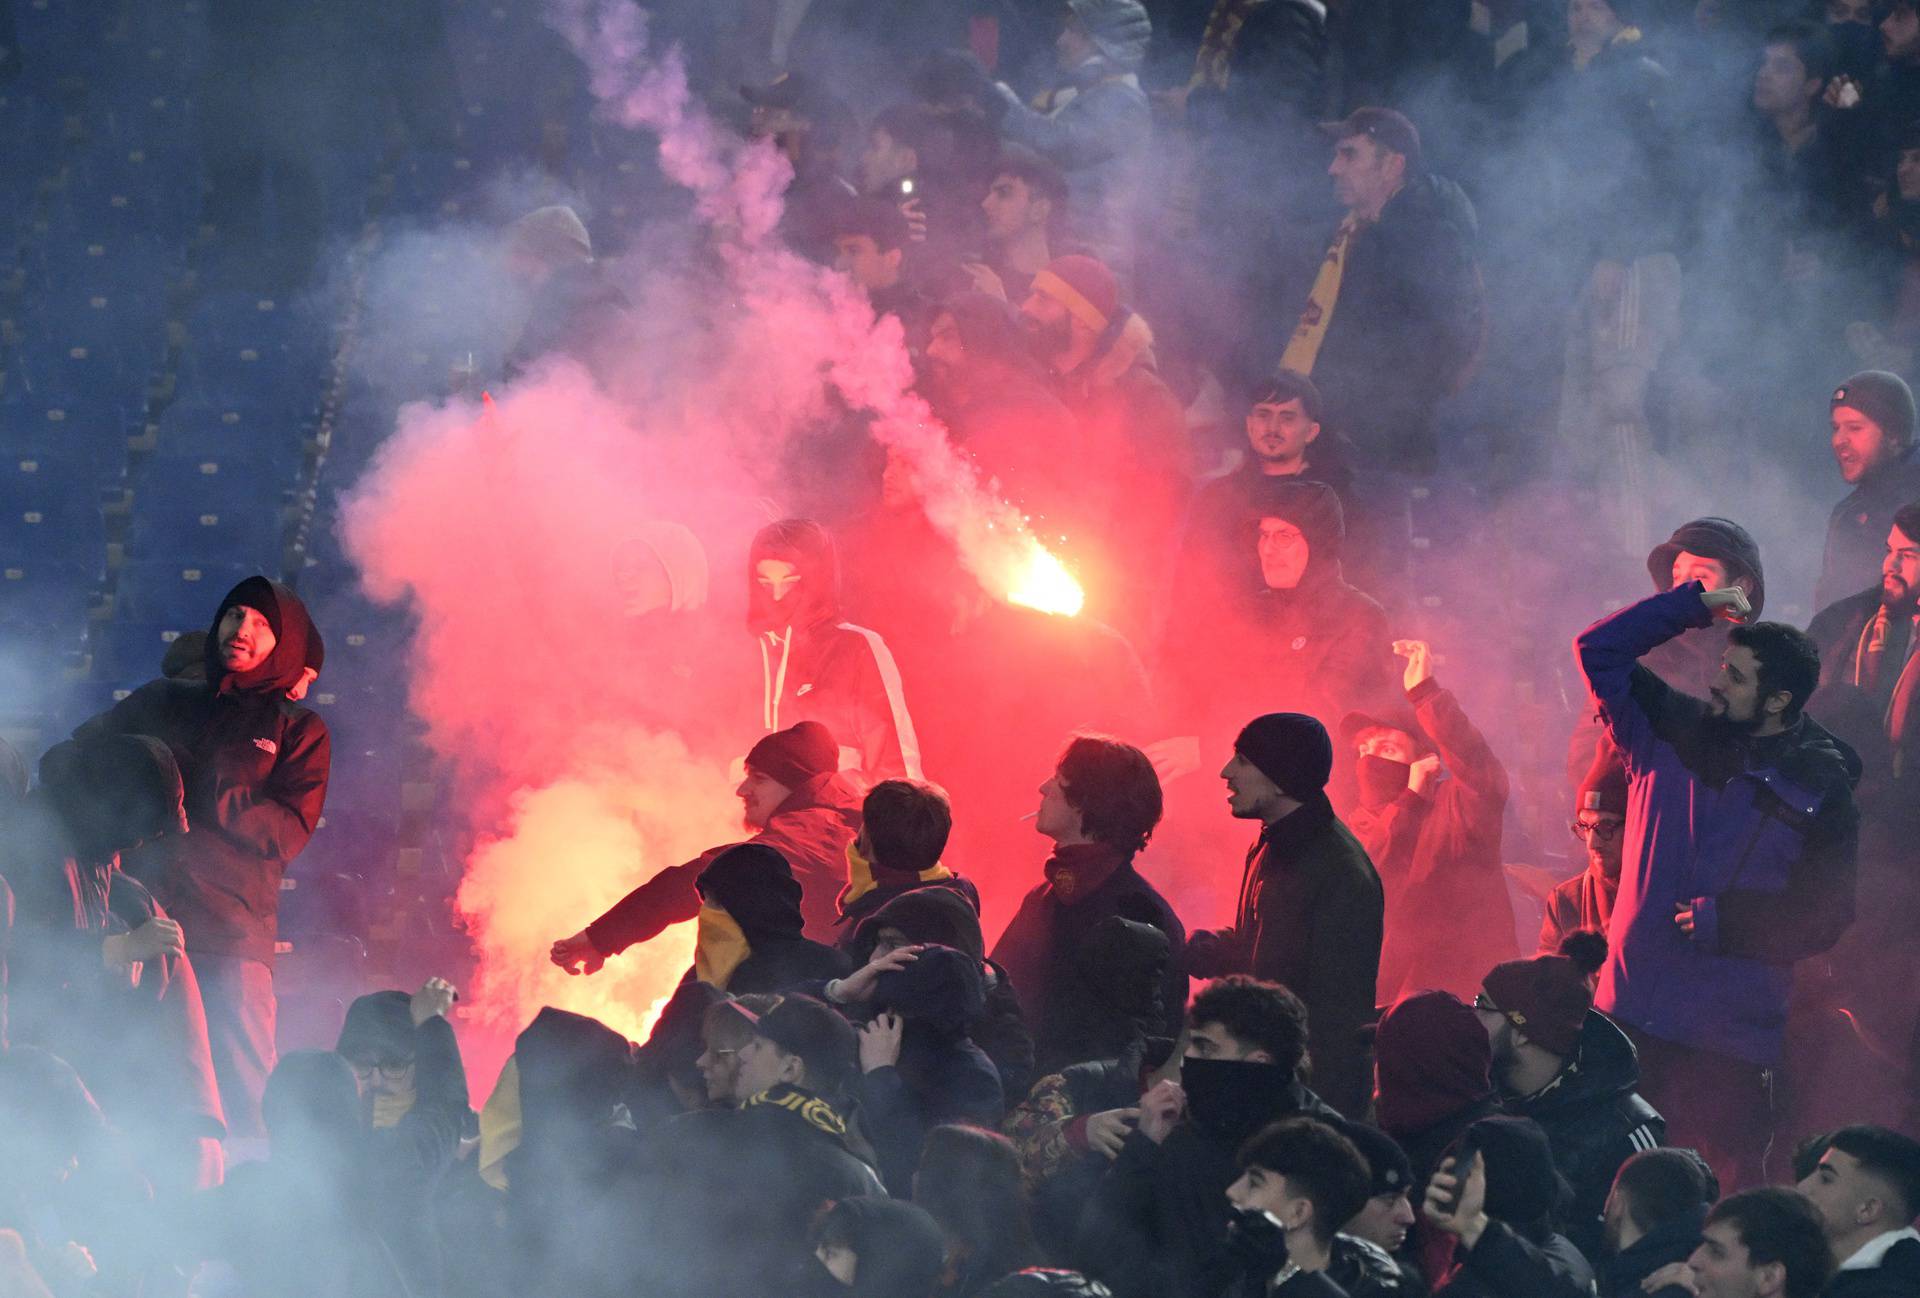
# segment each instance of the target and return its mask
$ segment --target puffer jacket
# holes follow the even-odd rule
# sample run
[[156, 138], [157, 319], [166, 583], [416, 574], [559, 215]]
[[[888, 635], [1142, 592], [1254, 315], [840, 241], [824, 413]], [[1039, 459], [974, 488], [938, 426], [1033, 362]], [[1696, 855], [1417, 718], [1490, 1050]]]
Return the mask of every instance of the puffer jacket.
[[[1783, 734], [1758, 739], [1709, 716], [1705, 702], [1679, 692], [1637, 663], [1652, 648], [1711, 620], [1699, 582], [1692, 582], [1616, 612], [1584, 631], [1575, 642], [1577, 660], [1628, 769], [1629, 795], [1621, 882], [1595, 1004], [1611, 1017], [1655, 1037], [1770, 1067], [1780, 1062], [1793, 962], [1830, 949], [1853, 920], [1859, 826], [1851, 789], [1859, 776], [1858, 759], [1804, 714]], [[1697, 919], [1691, 936], [1680, 933], [1672, 918], [1681, 903], [1691, 903]]]

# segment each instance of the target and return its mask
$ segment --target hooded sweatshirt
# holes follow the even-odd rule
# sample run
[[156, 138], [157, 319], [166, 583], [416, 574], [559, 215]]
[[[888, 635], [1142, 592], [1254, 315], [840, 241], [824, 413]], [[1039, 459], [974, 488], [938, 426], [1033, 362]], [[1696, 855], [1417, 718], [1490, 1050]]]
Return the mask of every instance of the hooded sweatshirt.
[[[867, 785], [889, 778], [922, 778], [919, 745], [897, 665], [884, 639], [876, 632], [841, 620], [839, 563], [832, 537], [825, 527], [808, 519], [787, 519], [764, 527], [755, 537], [748, 557], [749, 630], [755, 637], [763, 666], [762, 723], [768, 733], [807, 719], [821, 721], [843, 744], [842, 769], [855, 771]], [[799, 581], [779, 599], [758, 579], [758, 565], [769, 558], [794, 565]]]
[[[150, 735], [169, 745], [180, 759], [190, 830], [129, 855], [127, 865], [183, 927], [189, 953], [239, 957], [270, 964], [274, 955], [281, 876], [311, 837], [323, 811], [330, 767], [330, 738], [324, 720], [286, 697], [310, 665], [317, 670], [324, 658], [324, 646], [300, 599], [285, 586], [258, 576], [240, 583], [222, 600], [209, 627], [206, 682], [157, 679], [76, 730], [76, 738], [112, 733]], [[275, 649], [261, 666], [246, 674], [228, 672], [220, 660], [217, 632], [227, 610], [240, 604], [263, 613], [276, 635]]]
[[800, 984], [841, 977], [849, 971], [845, 958], [834, 949], [802, 937], [801, 888], [785, 858], [772, 847], [755, 843], [738, 845], [719, 854], [698, 877], [697, 889], [705, 906], [723, 911], [745, 939], [748, 954], [732, 971], [725, 988], [735, 994], [783, 992]]

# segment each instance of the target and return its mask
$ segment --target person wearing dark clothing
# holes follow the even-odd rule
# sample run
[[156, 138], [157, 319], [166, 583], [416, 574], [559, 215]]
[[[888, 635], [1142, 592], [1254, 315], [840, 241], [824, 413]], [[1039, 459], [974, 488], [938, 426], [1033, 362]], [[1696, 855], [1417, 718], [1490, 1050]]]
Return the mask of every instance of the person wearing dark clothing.
[[[1161, 790], [1151, 763], [1139, 749], [1112, 739], [1082, 735], [1071, 740], [1044, 786], [1034, 828], [1056, 846], [1043, 868], [1045, 879], [1028, 893], [991, 952], [994, 963], [1007, 971], [1034, 1038], [1036, 1071], [1043, 1076], [1074, 1062], [1112, 1057], [1150, 1025], [1158, 1025], [1159, 1035], [1176, 1036], [1186, 1002], [1187, 978], [1179, 962], [1186, 931], [1171, 907], [1133, 865], [1134, 857], [1144, 848], [1162, 814]], [[1166, 961], [1149, 986], [1140, 968], [1119, 968], [1113, 961], [1119, 952], [1106, 921], [1114, 917], [1152, 926], [1168, 939]]]
[[1410, 1291], [1404, 1277], [1390, 1257], [1368, 1242], [1336, 1232], [1366, 1200], [1371, 1178], [1367, 1161], [1342, 1130], [1311, 1118], [1296, 1117], [1268, 1126], [1247, 1141], [1238, 1153], [1240, 1175], [1226, 1193], [1234, 1209], [1226, 1244], [1242, 1267], [1229, 1293], [1238, 1298], [1286, 1298], [1319, 1292], [1351, 1298], [1396, 1298]]
[[[1492, 1073], [1491, 1042], [1471, 1007], [1448, 992], [1418, 993], [1395, 1002], [1380, 1018], [1374, 1044], [1376, 1081], [1373, 1103], [1377, 1123], [1403, 1149], [1412, 1170], [1410, 1201], [1423, 1204], [1429, 1179], [1466, 1128], [1481, 1118], [1500, 1111]], [[1415, 1222], [1409, 1249], [1419, 1271], [1430, 1278], [1444, 1275], [1449, 1268], [1450, 1244], [1422, 1214]]]
[[1875, 585], [1825, 607], [1813, 619], [1807, 631], [1820, 650], [1822, 684], [1856, 688], [1883, 717], [1884, 741], [1889, 747], [1889, 769], [1873, 773], [1875, 781], [1899, 785], [1918, 764], [1914, 759], [1920, 740], [1920, 659], [1914, 652], [1920, 641], [1914, 632], [1920, 615], [1920, 498], [1897, 509], [1882, 543], [1881, 577]]
[[1819, 1212], [1838, 1269], [1824, 1293], [1825, 1298], [1888, 1298], [1920, 1292], [1920, 1232], [1912, 1227], [1920, 1211], [1920, 1141], [1883, 1127], [1855, 1124], [1833, 1133], [1813, 1173], [1798, 1185]]
[[1553, 1231], [1551, 1222], [1568, 1189], [1556, 1170], [1545, 1134], [1533, 1120], [1499, 1115], [1476, 1121], [1463, 1135], [1461, 1148], [1475, 1150], [1469, 1166], [1451, 1158], [1429, 1183], [1425, 1207], [1426, 1218], [1453, 1239], [1455, 1264], [1433, 1291], [1438, 1298], [1589, 1298], [1595, 1279], [1591, 1265], [1566, 1237]]
[[126, 865], [182, 927], [205, 1005], [209, 1040], [230, 1134], [250, 1138], [259, 1135], [259, 1098], [275, 1058], [272, 972], [282, 875], [313, 834], [325, 804], [331, 753], [327, 724], [297, 703], [324, 663], [324, 645], [299, 597], [281, 584], [253, 576], [229, 591], [215, 612], [208, 635], [206, 681], [152, 681], [74, 732], [77, 739], [113, 734], [150, 735], [168, 744], [180, 758], [190, 830], [128, 857]]
[[182, 946], [181, 930], [145, 888], [119, 870], [119, 853], [184, 832], [186, 817], [182, 776], [169, 748], [147, 735], [104, 735], [56, 744], [41, 758], [41, 786], [12, 811], [0, 833], [0, 872], [12, 885], [9, 951], [11, 1039], [48, 1049], [82, 1070], [103, 1110], [127, 1135], [148, 1177], [170, 1197], [209, 1187], [220, 1180], [224, 1120], [198, 984]]
[[1833, 447], [1841, 476], [1852, 490], [1834, 506], [1829, 518], [1821, 572], [1814, 591], [1814, 606], [1821, 610], [1873, 584], [1884, 552], [1886, 533], [1896, 511], [1920, 498], [1920, 458], [1914, 452], [1915, 404], [1911, 389], [1897, 374], [1869, 370], [1851, 377], [1835, 390], [1830, 402], [1833, 431]]
[[1586, 867], [1580, 874], [1558, 885], [1547, 898], [1536, 955], [1562, 955], [1563, 944], [1572, 933], [1583, 931], [1606, 934], [1620, 881], [1624, 827], [1627, 809], [1627, 782], [1624, 764], [1610, 740], [1602, 733], [1596, 741], [1592, 761], [1576, 789], [1574, 815], [1569, 827], [1586, 852]]
[[1601, 1298], [1639, 1298], [1651, 1292], [1654, 1298], [1690, 1298], [1691, 1289], [1670, 1284], [1649, 1292], [1642, 1283], [1662, 1268], [1685, 1261], [1698, 1246], [1707, 1210], [1718, 1191], [1704, 1162], [1693, 1151], [1662, 1148], [1636, 1153], [1621, 1166], [1606, 1204], [1607, 1251], [1598, 1260], [1598, 1292]]
[[1366, 1053], [1359, 1031], [1373, 1017], [1384, 913], [1382, 885], [1362, 845], [1335, 815], [1324, 791], [1332, 763], [1332, 746], [1324, 728], [1314, 717], [1278, 712], [1255, 719], [1243, 729], [1222, 775], [1228, 785], [1232, 815], [1262, 822], [1262, 833], [1249, 851], [1232, 927], [1193, 935], [1186, 956], [1187, 972], [1202, 977], [1239, 972], [1281, 983], [1295, 992], [1307, 1006], [1315, 1089], [1343, 1114], [1365, 1114], [1368, 1090]]
[[972, 1298], [1006, 1276], [1038, 1263], [1042, 1255], [1032, 1230], [1029, 1200], [1023, 1184], [1019, 1155], [1012, 1141], [999, 1133], [962, 1125], [943, 1125], [928, 1133], [913, 1185], [913, 1200], [933, 1217], [945, 1234], [949, 1281], [942, 1290], [950, 1298]]
[[197, 1228], [190, 1237], [197, 1255], [229, 1262], [246, 1292], [282, 1294], [294, 1298], [408, 1298], [410, 1292], [380, 1231], [376, 1199], [362, 1192], [368, 1169], [368, 1130], [352, 1071], [337, 1054], [297, 1050], [277, 1063], [261, 1101], [271, 1148], [268, 1159], [235, 1167], [222, 1185], [198, 1203]]
[[1487, 974], [1475, 1009], [1491, 1038], [1494, 1070], [1506, 1113], [1536, 1120], [1547, 1134], [1556, 1168], [1569, 1183], [1573, 1195], [1557, 1219], [1586, 1257], [1599, 1257], [1606, 1200], [1620, 1166], [1634, 1154], [1656, 1147], [1665, 1135], [1665, 1120], [1637, 1093], [1638, 1067], [1632, 1043], [1606, 1016], [1592, 1008], [1591, 974], [1597, 971], [1603, 952], [1587, 963], [1556, 954], [1500, 964]]
[[694, 965], [686, 977], [706, 982], [736, 995], [779, 992], [839, 977], [850, 971], [845, 957], [833, 948], [802, 937], [801, 888], [784, 856], [764, 843], [746, 843], [724, 850], [702, 871], [695, 885], [700, 899]]
[[777, 76], [765, 84], [741, 86], [740, 93], [752, 109], [750, 135], [770, 141], [792, 166], [792, 179], [783, 196], [778, 231], [790, 248], [822, 264], [832, 259], [831, 228], [834, 213], [858, 192], [843, 173], [843, 151], [851, 144], [856, 122], [850, 109], [812, 74], [798, 70]]
[[439, 1181], [452, 1166], [471, 1119], [465, 1070], [455, 1035], [443, 1012], [452, 995], [451, 987], [435, 979], [416, 994], [393, 990], [362, 995], [349, 1006], [335, 1052], [348, 1061], [359, 1083], [372, 1134], [367, 1152], [378, 1230], [412, 1295], [435, 1295], [444, 1291], [439, 1235], [430, 1208]]
[[1418, 919], [1389, 928], [1383, 945], [1380, 993], [1388, 1001], [1407, 991], [1436, 989], [1468, 994], [1488, 964], [1514, 955], [1512, 904], [1507, 892], [1501, 843], [1509, 787], [1506, 769], [1452, 692], [1440, 686], [1433, 674], [1431, 649], [1423, 640], [1394, 641], [1394, 651], [1407, 659], [1403, 677], [1407, 707], [1378, 716], [1350, 712], [1339, 725], [1343, 748], [1357, 753], [1356, 780], [1359, 797], [1347, 820], [1383, 879], [1387, 914]]
[[[831, 734], [817, 722], [803, 722], [761, 739], [746, 755], [746, 777], [736, 791], [743, 801], [746, 823], [756, 831], [747, 843], [768, 847], [779, 853], [802, 883], [802, 910], [810, 932], [820, 938], [830, 937], [836, 916], [833, 898], [843, 885], [847, 849], [858, 833], [860, 793], [836, 768], [838, 749]], [[696, 918], [700, 907], [696, 880], [731, 843], [711, 848], [692, 860], [660, 871], [575, 935], [555, 941], [549, 954], [554, 963], [571, 972], [596, 973], [608, 958], [655, 937], [671, 925]]]
[[720, 1099], [710, 1092], [700, 1064], [709, 1047], [705, 1032], [709, 1011], [731, 999], [726, 991], [697, 979], [680, 983], [662, 1009], [646, 1042], [635, 1049], [633, 1056], [633, 1083], [625, 1103], [637, 1131], [647, 1136], [658, 1125], [682, 1113], [704, 1108]]
[[[1673, 589], [1697, 580], [1710, 590], [1737, 584], [1745, 593], [1756, 620], [1765, 607], [1765, 580], [1757, 543], [1741, 525], [1723, 518], [1703, 517], [1681, 525], [1668, 540], [1650, 550], [1646, 564], [1656, 592]], [[1706, 627], [1692, 627], [1648, 653], [1641, 663], [1675, 689], [1702, 693], [1712, 685], [1719, 671], [1731, 624], [1716, 622]]]
[[1371, 1175], [1368, 1201], [1341, 1227], [1343, 1234], [1371, 1244], [1388, 1256], [1406, 1281], [1409, 1293], [1424, 1292], [1425, 1284], [1407, 1249], [1410, 1231], [1416, 1220], [1409, 1196], [1413, 1183], [1413, 1170], [1405, 1152], [1386, 1132], [1366, 1123], [1347, 1121], [1340, 1128], [1365, 1157]]
[[1621, 882], [1595, 1004], [1637, 1037], [1644, 1094], [1667, 1117], [1670, 1135], [1732, 1171], [1754, 1175], [1771, 1126], [1768, 1072], [1779, 1063], [1793, 962], [1831, 948], [1853, 919], [1858, 820], [1852, 794], [1858, 762], [1801, 709], [1818, 681], [1818, 651], [1804, 634], [1772, 622], [1738, 626], [1731, 632], [1711, 704], [1683, 693], [1640, 665], [1639, 658], [1689, 628], [1706, 629], [1717, 616], [1747, 617], [1752, 605], [1737, 585], [1710, 592], [1696, 581], [1620, 610], [1581, 633], [1575, 644], [1577, 660], [1628, 769], [1630, 792]]
[[1393, 692], [1394, 667], [1386, 613], [1378, 602], [1346, 582], [1342, 560], [1346, 528], [1337, 493], [1325, 484], [1295, 477], [1264, 491], [1260, 517], [1240, 519], [1235, 540], [1240, 556], [1216, 578], [1204, 572], [1191, 575], [1187, 596], [1202, 602], [1176, 607], [1159, 654], [1166, 693], [1163, 711], [1188, 740], [1191, 764], [1231, 743], [1246, 717], [1277, 707], [1311, 716], [1330, 717], [1383, 704]]
[[926, 886], [948, 887], [966, 898], [977, 914], [980, 902], [977, 888], [941, 863], [952, 829], [951, 805], [941, 788], [921, 781], [889, 780], [870, 788], [862, 804], [860, 832], [847, 849], [848, 881], [836, 900], [840, 931], [836, 944], [844, 950], [851, 945], [862, 921], [904, 893]]
[[938, 1289], [945, 1258], [945, 1243], [938, 1225], [922, 1207], [884, 1197], [863, 1196], [842, 1199], [829, 1206], [811, 1232], [818, 1267], [811, 1286], [800, 1291], [812, 1298], [932, 1298]]
[[1302, 267], [1289, 284], [1287, 301], [1265, 315], [1292, 331], [1285, 339], [1261, 330], [1262, 357], [1248, 372], [1261, 372], [1276, 363], [1312, 378], [1326, 399], [1330, 423], [1350, 437], [1369, 461], [1416, 473], [1430, 472], [1437, 458], [1431, 423], [1435, 405], [1465, 377], [1479, 346], [1485, 311], [1476, 262], [1477, 221], [1472, 204], [1456, 184], [1426, 170], [1417, 129], [1391, 109], [1368, 107], [1334, 125], [1335, 153], [1330, 173], [1346, 215], [1328, 241], [1317, 272]]
[[[1006, 972], [986, 957], [978, 910], [960, 889], [935, 884], [904, 892], [866, 918], [858, 925], [846, 950], [857, 970], [903, 946], [936, 945], [957, 949], [982, 963], [985, 992], [981, 1012], [967, 1025], [967, 1036], [996, 1064], [1005, 1097], [1024, 1096], [1033, 1077], [1034, 1044], [1024, 1020], [1020, 1001]], [[829, 983], [824, 998], [835, 1004], [842, 988]]]
[[1298, 1076], [1307, 1054], [1308, 1012], [1301, 1000], [1284, 987], [1236, 975], [1202, 989], [1189, 1011], [1188, 1044], [1178, 1083], [1161, 1082], [1140, 1098], [1138, 1126], [1126, 1139], [1082, 1217], [1073, 1255], [1083, 1270], [1106, 1283], [1121, 1298], [1193, 1298], [1217, 1294], [1232, 1277], [1233, 1265], [1222, 1249], [1231, 1212], [1226, 1192], [1238, 1175], [1234, 1157], [1244, 1141], [1270, 1123], [1297, 1114], [1337, 1122], [1337, 1116]]
[[817, 521], [788, 518], [769, 525], [755, 535], [748, 557], [748, 627], [758, 648], [763, 671], [762, 724], [769, 733], [802, 720], [814, 720], [829, 729], [842, 748], [838, 765], [865, 786], [885, 778], [922, 778], [919, 744], [898, 669], [887, 643], [877, 633], [842, 619], [840, 560], [830, 532]]
[[985, 1009], [984, 983], [979, 959], [949, 947], [932, 945], [918, 947], [902, 966], [879, 974], [869, 1003], [877, 1013], [862, 1030], [860, 1049], [862, 1075], [855, 1090], [862, 1134], [874, 1147], [883, 1181], [896, 1195], [909, 1195], [927, 1131], [945, 1122], [965, 1122], [996, 1128], [1006, 1110], [998, 1072], [987, 1056], [967, 1035], [968, 1026]]
[[528, 293], [526, 320], [507, 351], [502, 370], [508, 381], [519, 377], [538, 360], [562, 354], [587, 366], [603, 383], [615, 374], [619, 347], [624, 344], [622, 323], [631, 304], [595, 256], [588, 230], [571, 207], [556, 205], [539, 208], [518, 219], [508, 230], [506, 261], [509, 270]]

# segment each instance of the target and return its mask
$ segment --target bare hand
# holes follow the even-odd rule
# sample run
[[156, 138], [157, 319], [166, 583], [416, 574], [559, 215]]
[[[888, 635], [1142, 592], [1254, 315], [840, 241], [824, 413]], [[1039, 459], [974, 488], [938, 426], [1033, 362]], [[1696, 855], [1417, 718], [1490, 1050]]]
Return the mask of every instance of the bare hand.
[[1096, 1113], [1088, 1117], [1086, 1124], [1087, 1141], [1091, 1149], [1109, 1159], [1117, 1158], [1127, 1136], [1139, 1124], [1141, 1113], [1139, 1108], [1123, 1108]]
[[444, 1017], [458, 999], [457, 989], [447, 980], [437, 977], [430, 977], [410, 999], [410, 1008], [412, 1020], [417, 1027], [435, 1016]]
[[1393, 642], [1392, 651], [1407, 660], [1403, 675], [1403, 687], [1410, 692], [1433, 676], [1431, 647], [1427, 642], [1418, 640], [1398, 640]]
[[571, 975], [590, 975], [596, 973], [604, 966], [606, 958], [591, 941], [586, 930], [553, 943], [550, 949], [550, 960]]
[[898, 208], [907, 225], [909, 236], [912, 241], [922, 243], [926, 241], [928, 225], [928, 220], [920, 197], [914, 196], [899, 203]]
[[1197, 770], [1200, 765], [1200, 744], [1197, 736], [1178, 736], [1148, 744], [1144, 750], [1163, 785]]
[[963, 268], [972, 281], [974, 289], [1003, 302], [1007, 301], [1007, 294], [1003, 281], [991, 268], [981, 263], [965, 263]]
[[862, 1003], [870, 999], [881, 974], [901, 969], [916, 960], [922, 944], [897, 948], [885, 954], [874, 958], [848, 978], [832, 982], [827, 986], [828, 999], [840, 1004], [853, 1004]]
[[1716, 590], [1703, 592], [1702, 601], [1714, 617], [1733, 622], [1745, 622], [1752, 614], [1752, 605], [1745, 591], [1736, 584]]
[[878, 1016], [860, 1030], [858, 1047], [860, 1064], [863, 1073], [897, 1065], [900, 1056], [903, 1022], [897, 1014], [886, 1012]]
[[137, 929], [121, 937], [109, 958], [112, 963], [127, 965], [161, 957], [176, 957], [184, 953], [183, 929], [175, 920], [157, 915]]
[[1486, 1185], [1484, 1157], [1476, 1152], [1463, 1189], [1458, 1176], [1455, 1158], [1446, 1159], [1429, 1180], [1424, 1207], [1425, 1216], [1437, 1227], [1459, 1238], [1471, 1248], [1485, 1231], [1488, 1221], [1484, 1212]]
[[1643, 1292], [1651, 1294], [1670, 1286], [1678, 1286], [1690, 1294], [1699, 1295], [1701, 1291], [1697, 1277], [1684, 1260], [1667, 1264], [1652, 1273], [1642, 1281], [1640, 1287]]
[[1696, 908], [1692, 902], [1677, 902], [1675, 905], [1674, 922], [1681, 933], [1689, 937], [1694, 934], [1696, 926]]
[[1155, 1144], [1162, 1143], [1185, 1114], [1186, 1098], [1180, 1083], [1169, 1080], [1163, 1080], [1150, 1089], [1142, 1098], [1139, 1107], [1139, 1129]]
[[1823, 94], [1823, 101], [1830, 109], [1847, 110], [1858, 106], [1862, 97], [1859, 85], [1851, 76], [1841, 75], [1830, 80]]
[[1412, 763], [1409, 775], [1409, 789], [1416, 795], [1424, 793], [1435, 781], [1441, 767], [1440, 759], [1437, 755], [1429, 754]]

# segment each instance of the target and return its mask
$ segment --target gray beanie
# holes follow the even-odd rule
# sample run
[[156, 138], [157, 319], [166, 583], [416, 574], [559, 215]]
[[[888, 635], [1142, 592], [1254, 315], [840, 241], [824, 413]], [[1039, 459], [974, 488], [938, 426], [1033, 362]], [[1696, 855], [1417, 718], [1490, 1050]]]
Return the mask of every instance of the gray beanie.
[[1152, 32], [1151, 20], [1144, 6], [1137, 0], [1067, 0], [1070, 10], [1086, 29], [1103, 58], [1123, 71], [1134, 71], [1143, 62]]

